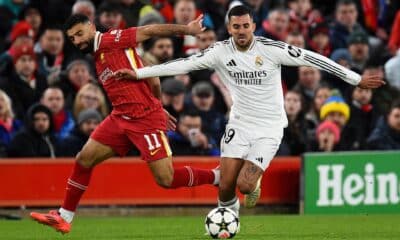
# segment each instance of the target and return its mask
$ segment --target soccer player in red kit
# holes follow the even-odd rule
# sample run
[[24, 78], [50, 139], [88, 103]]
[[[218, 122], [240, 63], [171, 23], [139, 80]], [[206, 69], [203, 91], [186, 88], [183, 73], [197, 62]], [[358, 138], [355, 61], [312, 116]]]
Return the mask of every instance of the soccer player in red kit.
[[71, 175], [67, 182], [66, 195], [63, 203], [60, 209], [44, 214], [32, 212], [31, 217], [38, 222], [48, 225], [60, 232], [69, 233], [74, 214], [80, 199], [88, 186], [93, 168], [97, 164], [115, 155], [124, 156], [131, 148], [133, 143], [140, 151], [142, 159], [146, 161], [157, 183], [165, 188], [189, 187], [204, 184], [217, 184], [219, 180], [218, 170], [208, 170], [198, 169], [187, 166], [183, 168], [174, 168], [172, 164], [171, 151], [164, 132], [169, 128], [174, 128], [175, 124], [169, 114], [164, 111], [159, 98], [161, 94], [159, 79], [155, 78], [139, 81], [132, 81], [128, 79], [117, 79], [114, 73], [121, 69], [132, 69], [142, 67], [142, 63], [135, 50], [136, 44], [154, 36], [182, 35], [189, 34], [194, 35], [202, 31], [202, 16], [186, 25], [163, 24], [129, 28], [125, 30], [112, 30], [106, 33], [100, 33], [85, 15], [72, 15], [65, 23], [66, 33], [70, 41], [84, 53], [94, 53], [94, 57], [99, 81], [103, 86], [113, 106], [113, 111], [95, 130], [78, 155]]

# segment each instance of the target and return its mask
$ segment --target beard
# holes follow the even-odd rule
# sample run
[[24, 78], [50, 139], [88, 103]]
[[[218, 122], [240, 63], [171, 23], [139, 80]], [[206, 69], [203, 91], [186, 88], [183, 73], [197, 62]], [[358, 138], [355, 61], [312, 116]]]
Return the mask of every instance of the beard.
[[94, 49], [94, 38], [86, 42], [87, 46], [85, 48], [81, 48], [78, 46], [77, 46], [80, 51], [85, 54], [92, 53]]

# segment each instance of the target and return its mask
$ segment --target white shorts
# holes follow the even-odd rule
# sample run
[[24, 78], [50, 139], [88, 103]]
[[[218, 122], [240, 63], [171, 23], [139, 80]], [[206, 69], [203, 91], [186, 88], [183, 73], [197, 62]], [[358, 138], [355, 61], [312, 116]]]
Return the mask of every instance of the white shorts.
[[[279, 148], [283, 135], [283, 128], [273, 129], [264, 132], [269, 133], [264, 136], [259, 137], [259, 133], [255, 134], [248, 130], [247, 131], [241, 127], [238, 127], [232, 124], [228, 124], [226, 127], [225, 133], [221, 140], [221, 157], [238, 158], [242, 159], [247, 160], [260, 167], [264, 172], [268, 166], [270, 162], [274, 157]], [[258, 135], [257, 138], [253, 136]]]

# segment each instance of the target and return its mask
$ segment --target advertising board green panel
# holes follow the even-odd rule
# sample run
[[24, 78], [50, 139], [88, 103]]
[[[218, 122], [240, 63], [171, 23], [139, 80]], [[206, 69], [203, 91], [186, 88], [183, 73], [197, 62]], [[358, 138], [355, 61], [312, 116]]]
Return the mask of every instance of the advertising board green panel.
[[327, 153], [313, 153], [305, 154], [303, 158], [302, 173], [302, 198], [303, 211], [305, 214], [354, 213], [400, 213], [400, 151], [380, 152], [372, 152], [353, 152]]

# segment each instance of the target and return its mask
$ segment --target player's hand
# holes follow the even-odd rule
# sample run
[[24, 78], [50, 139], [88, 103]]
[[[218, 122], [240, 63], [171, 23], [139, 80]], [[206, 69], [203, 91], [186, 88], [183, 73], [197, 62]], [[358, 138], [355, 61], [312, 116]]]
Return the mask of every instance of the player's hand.
[[187, 24], [189, 31], [188, 29], [188, 34], [192, 35], [196, 35], [204, 31], [205, 29], [202, 24], [203, 20], [203, 14], [201, 14], [194, 20]]
[[114, 76], [117, 80], [126, 79], [137, 80], [137, 76], [135, 71], [130, 69], [120, 69], [115, 72], [114, 71]]
[[176, 127], [177, 119], [173, 116], [171, 114], [170, 115], [168, 111], [164, 109], [164, 111], [167, 117], [167, 128], [168, 132], [170, 130], [175, 131]]
[[374, 75], [364, 74], [362, 77], [361, 81], [359, 82], [358, 87], [365, 89], [372, 89], [377, 88], [381, 86], [386, 84], [384, 80], [378, 75]]

